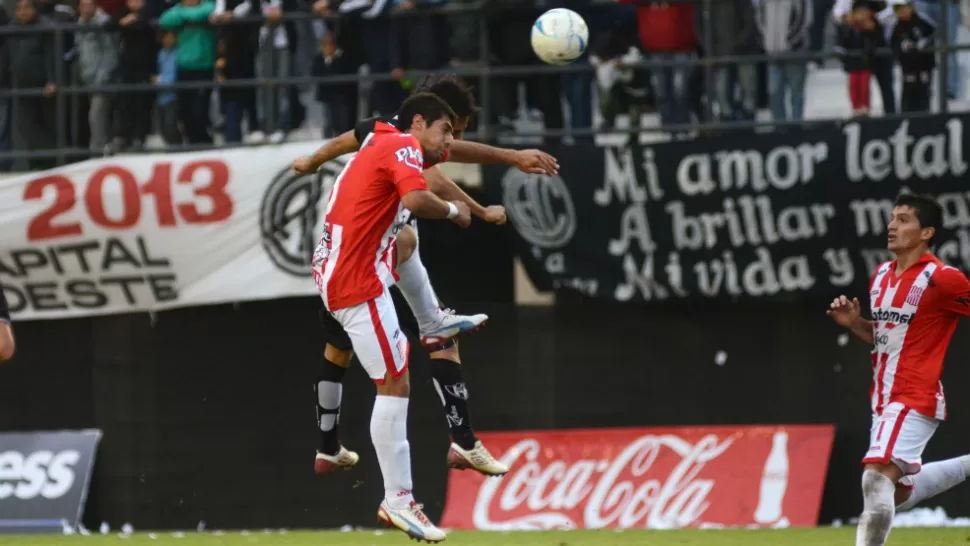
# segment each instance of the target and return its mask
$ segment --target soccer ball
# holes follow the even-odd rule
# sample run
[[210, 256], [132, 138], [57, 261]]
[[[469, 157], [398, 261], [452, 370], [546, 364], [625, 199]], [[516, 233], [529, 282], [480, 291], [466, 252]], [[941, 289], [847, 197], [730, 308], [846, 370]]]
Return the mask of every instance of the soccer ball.
[[589, 34], [587, 25], [583, 18], [573, 11], [562, 8], [556, 8], [543, 13], [534, 23], [531, 33], [531, 45], [537, 57], [547, 64], [561, 66], [569, 64], [579, 58], [584, 52], [588, 43]]

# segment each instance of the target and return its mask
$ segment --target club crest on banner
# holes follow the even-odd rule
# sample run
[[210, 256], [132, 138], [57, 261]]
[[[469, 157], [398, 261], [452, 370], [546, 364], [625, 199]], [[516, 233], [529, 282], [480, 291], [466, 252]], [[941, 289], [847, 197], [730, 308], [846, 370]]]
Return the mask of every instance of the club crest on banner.
[[575, 208], [569, 190], [562, 177], [528, 174], [510, 167], [502, 178], [503, 202], [512, 223], [522, 238], [540, 248], [552, 249], [562, 247], [571, 241], [576, 230], [577, 222]]
[[310, 277], [312, 256], [321, 232], [325, 205], [337, 178], [345, 165], [345, 160], [339, 159], [325, 164], [318, 173], [311, 175], [296, 174], [288, 166], [280, 171], [274, 178], [264, 194], [260, 209], [260, 230], [262, 245], [273, 263], [281, 270], [294, 276]]

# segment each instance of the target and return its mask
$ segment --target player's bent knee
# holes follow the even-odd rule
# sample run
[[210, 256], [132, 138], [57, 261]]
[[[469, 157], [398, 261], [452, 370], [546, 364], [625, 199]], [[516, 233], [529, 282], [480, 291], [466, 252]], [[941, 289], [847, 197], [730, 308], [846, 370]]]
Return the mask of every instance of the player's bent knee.
[[395, 377], [389, 372], [384, 377], [383, 383], [377, 385], [377, 394], [379, 395], [400, 397], [404, 398], [408, 398], [410, 394], [409, 372], [406, 368], [401, 374]]
[[354, 354], [352, 350], [341, 350], [327, 343], [324, 353], [324, 358], [329, 362], [344, 368], [348, 368], [352, 360]]
[[863, 468], [863, 476], [865, 476], [867, 472], [874, 472], [886, 477], [895, 485], [903, 475], [903, 471], [896, 465], [891, 463], [887, 464], [877, 463], [866, 463]]
[[417, 235], [413, 228], [409, 226], [405, 226], [400, 232], [397, 237], [396, 242], [397, 264], [399, 265], [407, 261], [413, 254], [417, 246]]
[[913, 490], [911, 486], [908, 486], [897, 483], [895, 488], [894, 499], [895, 505], [897, 508], [897, 510], [905, 503], [909, 500], [912, 495]]

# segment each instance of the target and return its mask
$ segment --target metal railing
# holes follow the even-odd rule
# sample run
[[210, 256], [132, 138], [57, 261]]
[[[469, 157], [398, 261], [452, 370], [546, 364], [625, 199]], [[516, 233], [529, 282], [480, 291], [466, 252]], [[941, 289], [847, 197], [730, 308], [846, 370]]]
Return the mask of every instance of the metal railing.
[[[17, 150], [0, 153], [0, 163], [23, 158], [56, 158], [58, 165], [79, 158], [92, 157], [93, 151], [88, 148], [79, 148], [68, 142], [67, 111], [69, 98], [81, 95], [176, 91], [188, 89], [221, 89], [244, 88], [269, 89], [310, 84], [328, 86], [396, 81], [390, 73], [318, 77], [301, 76], [182, 82], [170, 84], [133, 84], [83, 85], [68, 81], [64, 59], [66, 36], [74, 32], [109, 32], [103, 28], [77, 23], [55, 23], [44, 25], [8, 25], [0, 28], [0, 40], [20, 34], [52, 33], [53, 48], [56, 56], [54, 85], [56, 149], [42, 150]], [[473, 3], [448, 4], [382, 15], [397, 18], [468, 14], [476, 14], [480, 58], [477, 63], [432, 71], [408, 70], [405, 79], [419, 79], [429, 75], [452, 74], [479, 80], [480, 125], [478, 130], [467, 137], [483, 141], [494, 141], [499, 135], [490, 130], [492, 87], [495, 79], [560, 74], [591, 73], [595, 68], [584, 62], [563, 66], [552, 66], [539, 63], [529, 66], [493, 66], [489, 63], [491, 46], [489, 35], [490, 17], [517, 9], [538, 11], [535, 5], [513, 5], [495, 0], [479, 0]], [[531, 132], [515, 132], [516, 136], [532, 137], [589, 136], [606, 132], [631, 134], [662, 132], [751, 129], [761, 127], [806, 127], [845, 122], [842, 117], [784, 121], [718, 121], [685, 125], [666, 125], [651, 127], [631, 126], [625, 129], [613, 127], [603, 130], [592, 127], [552, 128]], [[702, 67], [705, 71], [706, 94], [713, 103], [713, 69], [720, 66], [744, 64], [764, 64], [789, 61], [818, 62], [840, 58], [834, 51], [803, 51], [780, 54], [759, 54], [728, 56], [706, 56], [674, 61], [654, 59], [642, 60], [633, 66], [641, 71], [667, 67]], [[948, 33], [948, 9], [940, 9], [941, 19], [937, 27], [941, 36], [931, 51], [942, 55], [943, 61], [937, 64], [939, 101], [942, 111], [947, 112], [948, 55], [970, 49], [970, 44], [955, 45]], [[15, 116], [18, 98], [45, 96], [44, 88], [0, 89], [0, 101], [12, 101]], [[282, 14], [281, 23], [300, 22], [317, 19], [339, 20], [340, 16], [321, 17], [308, 11]], [[667, 0], [667, 3], [689, 3], [697, 5], [709, 16], [713, 0]], [[265, 21], [260, 16], [234, 17], [224, 25], [251, 24]], [[211, 144], [166, 146], [166, 151], [187, 151], [213, 148]], [[710, 52], [713, 39], [711, 25], [706, 25], [699, 45]], [[912, 113], [882, 116], [886, 118], [909, 119], [927, 114]], [[876, 52], [880, 57], [892, 56], [892, 50], [883, 49]], [[713, 119], [711, 104], [707, 104], [707, 117]], [[611, 2], [593, 2], [601, 7]], [[239, 143], [226, 146], [245, 146], [250, 144]]]

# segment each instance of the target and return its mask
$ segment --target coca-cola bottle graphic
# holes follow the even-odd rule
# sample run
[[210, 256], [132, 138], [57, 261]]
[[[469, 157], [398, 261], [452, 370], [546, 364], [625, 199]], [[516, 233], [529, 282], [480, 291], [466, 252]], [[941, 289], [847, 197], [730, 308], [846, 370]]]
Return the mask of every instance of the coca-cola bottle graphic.
[[779, 431], [774, 434], [772, 442], [772, 448], [766, 460], [761, 483], [759, 502], [754, 515], [755, 522], [762, 524], [774, 523], [782, 517], [783, 502], [788, 483], [789, 469], [789, 463], [787, 451], [788, 434], [784, 431]]

